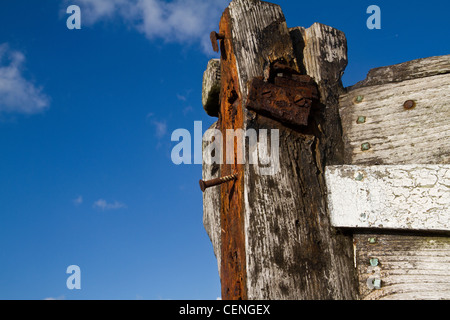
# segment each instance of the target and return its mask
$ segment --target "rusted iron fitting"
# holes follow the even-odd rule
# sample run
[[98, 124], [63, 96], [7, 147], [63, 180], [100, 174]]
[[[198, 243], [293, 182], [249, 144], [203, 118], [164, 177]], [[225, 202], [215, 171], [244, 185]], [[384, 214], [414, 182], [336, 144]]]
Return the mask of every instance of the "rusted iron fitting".
[[272, 79], [265, 79], [261, 77], [256, 77], [251, 81], [247, 105], [246, 108], [260, 114], [281, 122], [281, 123], [299, 126], [304, 126], [308, 125], [308, 121], [311, 110], [319, 100], [319, 95], [317, 86], [313, 79], [306, 75], [297, 74], [286, 67], [280, 70], [278, 65], [276, 76]]
[[224, 35], [218, 33], [214, 31], [213, 30], [210, 34], [210, 37], [213, 49], [215, 52], [219, 52], [218, 40], [222, 40], [224, 39]]
[[207, 181], [201, 180], [199, 182], [202, 192], [205, 192], [205, 190], [211, 187], [220, 185], [225, 183], [231, 181], [237, 180], [237, 174], [233, 174], [228, 176], [222, 177]]

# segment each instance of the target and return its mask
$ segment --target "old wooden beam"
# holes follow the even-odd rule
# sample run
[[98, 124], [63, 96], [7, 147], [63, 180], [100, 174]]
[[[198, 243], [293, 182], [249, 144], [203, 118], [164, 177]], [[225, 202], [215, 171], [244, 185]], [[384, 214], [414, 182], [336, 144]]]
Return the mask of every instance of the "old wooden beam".
[[450, 232], [450, 165], [396, 165], [390, 166], [381, 165], [377, 166], [330, 166], [326, 168], [326, 177], [332, 225], [336, 227], [356, 228], [387, 229], [417, 231], [445, 231]]
[[[222, 133], [229, 129], [254, 129], [257, 133], [268, 129], [270, 142], [272, 137], [271, 130], [278, 130], [278, 140], [271, 142], [279, 145], [279, 160], [273, 174], [263, 174], [264, 166], [247, 162], [243, 165], [235, 164], [221, 164], [220, 177], [237, 172], [238, 180], [220, 187], [221, 267], [222, 299], [356, 299], [356, 281], [353, 265], [353, 255], [351, 238], [336, 231], [331, 225], [326, 202], [326, 189], [323, 173], [325, 164], [333, 159], [338, 150], [329, 137], [340, 137], [331, 128], [339, 128], [339, 123], [334, 123], [337, 112], [337, 101], [341, 70], [332, 83], [324, 71], [328, 66], [317, 67], [324, 75], [319, 86], [320, 93], [325, 91], [327, 96], [321, 97], [321, 106], [310, 115], [308, 124], [302, 128], [294, 127], [280, 119], [276, 120], [244, 108], [249, 101], [249, 82], [258, 77], [272, 79], [271, 72], [282, 66], [300, 72], [297, 62], [299, 57], [294, 51], [291, 35], [287, 27], [281, 8], [277, 5], [257, 0], [233, 0], [225, 11], [220, 22], [221, 76], [221, 101], [218, 125]], [[324, 57], [307, 57], [316, 60], [317, 66]], [[336, 152], [327, 152], [327, 146], [335, 148]], [[330, 33], [326, 38], [332, 44]], [[325, 35], [316, 33], [317, 38]], [[308, 39], [313, 43], [316, 39]]]
[[[398, 65], [380, 68], [370, 71], [367, 79], [348, 89], [348, 93], [344, 94], [340, 97], [340, 110], [344, 135], [345, 151], [344, 159], [345, 164], [370, 168], [369, 171], [377, 172], [380, 165], [413, 167], [418, 175], [407, 175], [401, 180], [397, 174], [391, 177], [398, 182], [389, 186], [395, 197], [383, 202], [389, 207], [402, 201], [402, 197], [407, 201], [414, 200], [418, 203], [410, 204], [408, 209], [414, 211], [433, 203], [448, 202], [448, 172], [445, 168], [450, 164], [450, 129], [449, 125], [450, 115], [448, 106], [450, 99], [449, 56], [442, 56], [416, 60]], [[450, 273], [447, 267], [450, 247], [449, 237], [430, 237], [427, 230], [413, 230], [418, 226], [426, 229], [430, 227], [429, 222], [435, 220], [440, 229], [447, 229], [449, 212], [447, 205], [430, 216], [427, 211], [421, 215], [412, 215], [409, 220], [404, 216], [397, 222], [411, 226], [408, 236], [395, 230], [388, 232], [379, 228], [370, 229], [371, 235], [367, 235], [364, 230], [354, 229], [354, 247], [359, 283], [359, 294], [362, 299], [448, 299], [450, 292]], [[381, 184], [392, 173], [388, 172], [372, 177], [375, 184]], [[398, 192], [409, 185], [414, 187], [409, 194]], [[383, 217], [384, 211], [380, 210], [374, 213], [373, 217]], [[429, 181], [429, 190], [421, 188], [423, 181]], [[381, 205], [377, 201], [371, 201], [371, 206]], [[399, 217], [397, 212], [391, 212], [393, 217]], [[431, 174], [430, 169], [439, 170]], [[424, 196], [420, 196], [415, 192], [422, 192]], [[430, 194], [434, 190], [439, 194]], [[384, 216], [383, 225], [387, 223]], [[376, 266], [369, 265], [378, 262]], [[377, 283], [373, 282], [377, 276]]]
[[[448, 163], [450, 159], [450, 107], [450, 74], [444, 74], [425, 78], [408, 80], [402, 82], [358, 88], [340, 97], [340, 112], [342, 119], [345, 147], [345, 164], [374, 164], [413, 163], [430, 164]], [[409, 100], [412, 107], [407, 106]]]
[[450, 73], [450, 55], [445, 55], [443, 56], [438, 56], [419, 59], [414, 60], [390, 66], [376, 68], [370, 70], [365, 80], [361, 81], [348, 89], [350, 90], [354, 90], [358, 88], [389, 83], [401, 82], [403, 81], [417, 79]]

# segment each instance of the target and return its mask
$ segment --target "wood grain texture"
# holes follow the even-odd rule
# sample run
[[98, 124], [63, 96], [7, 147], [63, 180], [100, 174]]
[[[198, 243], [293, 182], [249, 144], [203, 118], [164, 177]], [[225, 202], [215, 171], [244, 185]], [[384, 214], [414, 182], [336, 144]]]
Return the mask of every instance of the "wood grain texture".
[[[360, 298], [366, 300], [429, 300], [450, 299], [450, 238], [446, 237], [381, 234], [359, 234], [354, 236], [354, 243], [356, 255], [356, 263], [359, 275], [360, 293]], [[373, 289], [370, 285], [374, 278], [380, 280], [380, 289]]]
[[318, 141], [314, 135], [307, 135], [287, 128], [275, 121], [264, 117], [259, 118], [248, 126], [257, 129], [279, 129], [280, 169], [275, 175], [262, 175], [258, 166], [246, 165], [245, 188], [245, 209], [247, 264], [248, 292], [249, 299], [313, 300], [356, 299], [356, 280], [353, 267], [352, 242], [348, 237], [335, 231], [331, 226], [326, 206], [324, 185]]
[[[416, 79], [382, 85], [366, 87], [354, 90], [340, 97], [340, 111], [342, 122], [345, 147], [344, 164], [437, 164], [450, 163], [450, 74], [427, 77], [423, 79]], [[406, 111], [403, 106], [406, 100], [415, 100], [415, 108]], [[361, 150], [363, 143], [371, 148], [366, 151]], [[364, 122], [359, 124], [357, 119], [364, 116]], [[355, 100], [358, 96], [363, 100], [359, 104]]]
[[[320, 87], [322, 107], [312, 114], [310, 124], [301, 130], [290, 128], [284, 124], [259, 115], [253, 117], [250, 110], [247, 115], [246, 128], [261, 130], [279, 129], [279, 140], [280, 170], [274, 175], [261, 175], [261, 167], [247, 164], [245, 168], [245, 211], [248, 293], [249, 299], [356, 299], [357, 290], [353, 262], [351, 237], [338, 232], [331, 227], [325, 199], [325, 184], [323, 176], [324, 165], [328, 160], [333, 162], [336, 152], [325, 152], [326, 146], [331, 146], [333, 137], [341, 140], [339, 120], [338, 103], [341, 73], [345, 65], [336, 66], [321, 62], [323, 57], [316, 55], [318, 51], [306, 50], [307, 60], [312, 61], [318, 74], [322, 75]], [[329, 39], [333, 33], [328, 26], [325, 41], [321, 41], [319, 35], [311, 35], [308, 41], [316, 46], [325, 46], [333, 41]], [[285, 39], [284, 18], [280, 34], [273, 32], [270, 36], [274, 39]], [[296, 59], [285, 60], [292, 64], [296, 61], [303, 61], [303, 50], [297, 52]], [[252, 73], [260, 76], [263, 72], [263, 64], [259, 64], [259, 71]], [[331, 66], [333, 70], [338, 70], [337, 75], [324, 71]], [[260, 39], [257, 32], [250, 31], [255, 39]], [[268, 61], [264, 54], [256, 60]], [[343, 44], [335, 39], [335, 45]], [[275, 45], [273, 51], [281, 46]], [[334, 145], [335, 151], [340, 147]]]
[[[206, 190], [203, 194], [203, 225], [211, 241], [214, 253], [217, 260], [219, 273], [220, 275], [221, 259], [221, 236], [220, 213], [220, 188], [213, 188]], [[212, 143], [213, 135], [213, 131], [207, 130], [203, 138], [202, 148], [203, 152], [202, 179], [206, 181], [221, 177], [220, 176], [220, 165], [215, 163], [210, 163], [205, 161], [206, 157], [215, 157], [213, 155], [205, 153], [209, 150], [208, 147]], [[209, 129], [214, 129], [218, 126], [216, 121]]]
[[326, 177], [328, 193], [328, 202], [331, 213], [332, 225], [336, 227], [359, 228], [412, 230], [429, 231], [450, 231], [450, 165], [397, 165], [389, 166], [382, 165], [378, 166], [331, 166], [326, 168]]
[[280, 6], [267, 2], [256, 0], [233, 0], [229, 6], [229, 12], [232, 22], [232, 41], [236, 59], [236, 65], [239, 75], [239, 84], [242, 91], [242, 100], [245, 105], [248, 92], [247, 84], [253, 77], [263, 76], [264, 70], [273, 63], [280, 60], [288, 62], [291, 67], [298, 70], [297, 63], [294, 54], [289, 32], [286, 23], [285, 18]]
[[443, 56], [438, 56], [419, 59], [406, 62], [403, 63], [385, 67], [381, 67], [370, 70], [365, 80], [359, 82], [353, 86], [348, 88], [350, 91], [358, 88], [384, 84], [428, 77], [437, 75], [450, 73], [450, 55], [445, 55]]
[[318, 85], [320, 93], [320, 99], [324, 109], [323, 116], [325, 123], [320, 129], [325, 133], [326, 140], [320, 142], [324, 144], [324, 160], [327, 165], [336, 164], [341, 164], [343, 161], [343, 153], [344, 149], [343, 145], [341, 121], [339, 113], [339, 96], [345, 92], [341, 79], [348, 62], [347, 53], [347, 41], [344, 33], [329, 26], [318, 23], [314, 23], [311, 27], [306, 29], [302, 27], [291, 28], [290, 32], [293, 43], [294, 51], [302, 71], [314, 78]]

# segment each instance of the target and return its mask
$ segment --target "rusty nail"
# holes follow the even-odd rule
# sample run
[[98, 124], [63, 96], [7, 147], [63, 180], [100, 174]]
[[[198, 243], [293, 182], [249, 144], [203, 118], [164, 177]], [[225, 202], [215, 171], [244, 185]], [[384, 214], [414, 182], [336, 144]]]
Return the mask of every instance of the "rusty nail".
[[363, 143], [361, 146], [361, 150], [364, 151], [368, 151], [371, 147], [370, 143]]
[[223, 184], [227, 182], [232, 181], [237, 179], [237, 174], [232, 174], [234, 175], [231, 175], [207, 181], [200, 180], [199, 182], [202, 192], [205, 192], [206, 189], [211, 187]]
[[219, 47], [217, 41], [220, 39], [224, 39], [224, 35], [218, 33], [214, 31], [213, 30], [210, 34], [210, 38], [212, 45], [213, 49], [215, 52], [219, 52]]
[[405, 110], [409, 110], [413, 109], [416, 105], [415, 101], [411, 100], [407, 100], [403, 105], [403, 106]]

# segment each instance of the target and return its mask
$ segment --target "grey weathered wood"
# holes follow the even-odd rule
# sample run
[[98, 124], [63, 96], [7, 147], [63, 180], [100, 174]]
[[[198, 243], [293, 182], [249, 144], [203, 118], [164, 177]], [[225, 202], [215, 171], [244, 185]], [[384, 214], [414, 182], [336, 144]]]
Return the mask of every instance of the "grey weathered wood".
[[377, 68], [370, 70], [365, 80], [359, 82], [348, 89], [353, 90], [358, 88], [389, 83], [396, 82], [401, 82], [407, 80], [418, 79], [443, 74], [450, 73], [450, 55], [445, 55], [443, 56], [438, 56], [414, 60], [390, 66]]
[[[355, 260], [359, 276], [360, 298], [366, 300], [377, 300], [381, 299], [398, 300], [429, 300], [450, 299], [450, 238], [446, 237], [381, 234], [356, 234], [354, 243], [356, 256]], [[369, 285], [377, 277], [381, 282], [380, 289], [375, 289]], [[374, 265], [379, 263], [375, 266], [371, 266], [371, 258]]]
[[[318, 136], [296, 132], [275, 121], [259, 116], [255, 118], [252, 112], [248, 112], [245, 124], [246, 129], [279, 129], [280, 171], [273, 175], [262, 175], [258, 166], [246, 164], [244, 179], [244, 212], [246, 231], [247, 285], [249, 299], [352, 299], [356, 297], [355, 275], [352, 266], [351, 238], [335, 233], [330, 224], [324, 195], [323, 166], [325, 162], [321, 155], [325, 146], [330, 143], [332, 134], [340, 137], [338, 117], [338, 100], [341, 74], [346, 64], [346, 56], [323, 64], [322, 56], [317, 56], [317, 51], [308, 46], [295, 54], [293, 45], [280, 8], [261, 1], [259, 10], [255, 6], [259, 1], [233, 1], [234, 6], [231, 12], [236, 26], [234, 36], [235, 51], [243, 97], [247, 96], [245, 82], [256, 76], [263, 76], [266, 66], [281, 58], [292, 65], [304, 60], [309, 61], [308, 70], [320, 76], [319, 88], [322, 92], [323, 102], [328, 108], [325, 113], [317, 115], [311, 126]], [[332, 42], [336, 46], [345, 46], [345, 42], [335, 29], [317, 24], [311, 28], [316, 32], [307, 33], [310, 45], [323, 46], [322, 54], [326, 56]], [[320, 130], [328, 126], [326, 134], [321, 135]], [[327, 72], [330, 68], [338, 73]], [[336, 50], [346, 51], [346, 47]], [[322, 35], [325, 41], [319, 40]]]
[[[222, 80], [220, 128], [227, 129], [238, 126], [243, 113], [243, 129], [254, 129], [258, 132], [262, 129], [279, 129], [280, 169], [273, 175], [261, 174], [262, 166], [246, 163], [243, 167], [226, 165], [220, 165], [221, 176], [238, 169], [240, 178], [234, 183], [221, 186], [220, 202], [221, 210], [221, 242], [214, 245], [222, 251], [221, 275], [222, 285], [222, 298], [275, 299], [355, 299], [357, 294], [356, 279], [353, 264], [352, 238], [338, 233], [331, 226], [326, 202], [325, 183], [323, 175], [325, 146], [332, 145], [326, 134], [340, 137], [340, 132], [334, 133], [334, 129], [339, 129], [339, 121], [319, 111], [312, 116], [312, 120], [305, 133], [290, 129], [281, 123], [256, 114], [244, 108], [248, 93], [247, 83], [257, 76], [264, 76], [272, 64], [282, 60], [295, 70], [299, 70], [297, 58], [303, 59], [303, 53], [299, 56], [294, 53], [291, 36], [279, 6], [256, 0], [234, 0], [222, 16], [220, 32], [226, 36], [221, 42], [222, 60]], [[332, 69], [340, 71], [333, 78], [325, 71], [335, 63], [320, 66], [322, 57], [313, 57], [315, 53], [311, 52], [309, 59], [316, 59], [316, 68], [323, 76], [319, 86], [324, 94], [323, 103], [338, 116], [338, 97], [341, 92], [340, 76], [345, 64]], [[309, 42], [316, 45], [333, 44], [332, 40], [323, 42], [310, 36]], [[239, 235], [240, 229], [245, 231], [245, 251], [240, 244]], [[210, 230], [219, 230], [218, 223], [206, 223]], [[244, 250], [245, 274], [241, 271], [241, 255]], [[239, 206], [242, 198], [242, 209], [234, 209], [229, 206]], [[210, 209], [214, 201], [207, 194]], [[329, 152], [328, 161], [332, 161], [334, 152]], [[244, 279], [246, 284], [243, 293], [241, 283]], [[235, 226], [241, 223], [240, 216], [245, 226]], [[325, 126], [330, 127], [324, 135]], [[328, 27], [327, 31], [335, 32]]]
[[202, 103], [205, 110], [207, 114], [213, 117], [218, 117], [220, 106], [220, 59], [213, 59], [208, 62], [207, 68], [204, 73], [203, 77], [202, 94]]
[[[347, 94], [341, 95], [340, 106], [345, 146], [345, 163], [355, 165], [412, 165], [418, 167], [433, 167], [432, 164], [450, 164], [449, 131], [450, 110], [449, 106], [450, 99], [449, 55], [418, 60], [398, 65], [374, 69], [368, 75], [367, 79], [350, 88]], [[354, 229], [354, 246], [359, 283], [359, 294], [361, 299], [448, 299], [450, 295], [449, 237], [431, 238], [417, 234], [407, 236], [403, 234], [383, 234], [380, 229], [370, 229], [375, 233], [371, 235], [364, 234], [362, 230]], [[380, 289], [368, 288], [367, 279], [375, 276], [370, 272], [376, 272], [381, 279]], [[434, 178], [440, 181], [442, 187], [448, 188], [448, 172], [445, 171]], [[405, 110], [403, 105], [406, 100], [415, 100], [415, 109]], [[406, 178], [395, 188], [414, 183], [414, 176]], [[448, 207], [435, 216], [444, 217], [444, 224], [448, 224]], [[380, 266], [369, 268], [371, 258], [379, 258]], [[423, 197], [417, 200], [426, 205], [433, 198]], [[376, 237], [378, 245], [369, 244], [367, 239]], [[362, 152], [361, 145], [370, 143], [370, 149]], [[381, 209], [374, 216], [384, 215]], [[418, 198], [410, 193], [409, 198]], [[423, 217], [414, 216], [415, 221]], [[432, 179], [429, 175], [424, 179]], [[448, 201], [444, 196], [441, 200]], [[357, 123], [358, 117], [361, 123]]]
[[326, 168], [326, 177], [328, 193], [328, 204], [330, 208], [332, 225], [336, 227], [358, 228], [419, 230], [424, 231], [450, 231], [450, 165], [399, 165], [387, 166], [382, 165], [378, 166], [331, 166]]
[[318, 128], [327, 136], [326, 141], [320, 141], [325, 144], [324, 154], [327, 164], [338, 164], [342, 163], [343, 153], [343, 149], [342, 131], [340, 123], [339, 106], [339, 95], [345, 92], [341, 79], [348, 62], [347, 51], [347, 41], [344, 33], [329, 26], [318, 23], [314, 23], [310, 28], [305, 28], [301, 27], [291, 28], [290, 32], [296, 56], [302, 71], [314, 78], [318, 85], [320, 93], [320, 99], [325, 108], [323, 115], [326, 124]]
[[[345, 164], [395, 164], [399, 163], [422, 164], [450, 163], [450, 74], [432, 76], [422, 79], [416, 79], [395, 83], [359, 88], [341, 96], [340, 105], [345, 146]], [[413, 110], [404, 110], [403, 103], [408, 100], [414, 100], [417, 105]], [[361, 146], [366, 143], [370, 144], [370, 150], [363, 152]], [[365, 122], [358, 124], [356, 120], [360, 117], [365, 117]], [[356, 100], [358, 96], [363, 99], [359, 104]]]
[[284, 15], [280, 6], [267, 2], [256, 0], [233, 0], [228, 7], [231, 18], [233, 22], [232, 28], [233, 44], [236, 57], [236, 62], [243, 103], [245, 104], [248, 91], [247, 84], [252, 78], [264, 75], [264, 70], [272, 63], [278, 60], [282, 59], [290, 63], [293, 68], [298, 69], [288, 28], [287, 27]]
[[[220, 274], [221, 258], [221, 237], [220, 214], [220, 189], [215, 188], [203, 193], [203, 221], [204, 227], [211, 241], [218, 265], [219, 274]], [[210, 160], [214, 155], [206, 154], [208, 146], [212, 143], [213, 135], [213, 131], [208, 129], [203, 137], [202, 149], [203, 151], [202, 179], [206, 181], [220, 177], [220, 165], [216, 163], [210, 163], [211, 161], [205, 161], [209, 156]], [[214, 129], [218, 126], [216, 121], [209, 129]]]

